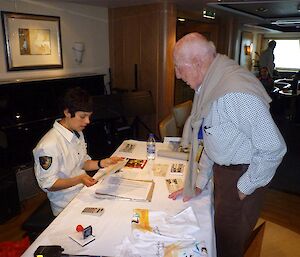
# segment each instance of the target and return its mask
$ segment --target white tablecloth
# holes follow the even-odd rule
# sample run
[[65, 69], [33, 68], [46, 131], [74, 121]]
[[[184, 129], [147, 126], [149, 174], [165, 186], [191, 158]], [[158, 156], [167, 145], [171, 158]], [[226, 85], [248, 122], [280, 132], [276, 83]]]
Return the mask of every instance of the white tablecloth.
[[[131, 174], [131, 178], [152, 179], [155, 183], [153, 195], [151, 202], [137, 202], [117, 200], [97, 199], [94, 195], [97, 184], [89, 188], [84, 187], [78, 195], [32, 244], [22, 256], [25, 257], [32, 257], [35, 250], [41, 245], [60, 245], [64, 249], [64, 253], [86, 255], [95, 255], [114, 256], [116, 247], [120, 245], [125, 237], [130, 235], [131, 231], [131, 220], [134, 208], [145, 208], [151, 211], [164, 211], [170, 215], [174, 215], [191, 205], [199, 222], [200, 231], [198, 241], [204, 240], [208, 251], [208, 256], [212, 257], [216, 256], [214, 231], [213, 222], [212, 189], [211, 184], [198, 196], [183, 204], [182, 198], [175, 200], [168, 199], [168, 192], [165, 180], [165, 177], [157, 177], [153, 176], [152, 168], [154, 164], [168, 164], [170, 169], [172, 163], [187, 163], [184, 161], [161, 157], [157, 157], [152, 161], [148, 161], [146, 165], [142, 170], [137, 169]], [[95, 236], [96, 240], [87, 245], [82, 247], [67, 236], [75, 231], [77, 224], [81, 224], [84, 227], [91, 225]], [[118, 148], [114, 155], [131, 158], [142, 159], [146, 159], [146, 142], [128, 140], [127, 143], [137, 144], [132, 153], [128, 153], [120, 152]], [[82, 215], [81, 212], [85, 207], [103, 207], [105, 210], [103, 215], [99, 217], [87, 215]], [[166, 148], [168, 144], [157, 143], [157, 150]], [[168, 172], [166, 177], [170, 177]]]

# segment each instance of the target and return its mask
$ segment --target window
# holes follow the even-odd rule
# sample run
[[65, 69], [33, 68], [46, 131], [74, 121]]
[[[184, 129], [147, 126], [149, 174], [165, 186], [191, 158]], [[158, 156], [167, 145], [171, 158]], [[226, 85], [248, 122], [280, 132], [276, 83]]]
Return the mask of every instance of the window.
[[291, 70], [295, 71], [300, 69], [300, 40], [298, 39], [276, 39], [276, 46], [274, 50], [275, 64], [275, 68], [278, 70], [282, 69], [283, 70]]

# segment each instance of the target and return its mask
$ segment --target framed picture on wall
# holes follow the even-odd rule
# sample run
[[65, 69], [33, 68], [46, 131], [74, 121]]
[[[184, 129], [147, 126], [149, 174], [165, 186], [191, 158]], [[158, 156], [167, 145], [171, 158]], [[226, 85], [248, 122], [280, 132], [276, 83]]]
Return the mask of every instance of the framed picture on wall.
[[61, 42], [60, 17], [7, 12], [1, 12], [3, 28], [8, 72], [9, 71], [29, 70], [42, 69], [52, 69], [63, 68], [63, 63]]

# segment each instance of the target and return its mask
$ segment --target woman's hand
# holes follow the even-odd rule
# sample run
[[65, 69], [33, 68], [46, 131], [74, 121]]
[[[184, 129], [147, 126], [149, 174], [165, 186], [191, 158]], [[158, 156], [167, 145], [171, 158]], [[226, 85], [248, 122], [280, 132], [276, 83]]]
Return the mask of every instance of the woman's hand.
[[[174, 200], [179, 196], [183, 195], [183, 189], [184, 188], [180, 189], [172, 193], [168, 196], [169, 198]], [[202, 191], [200, 188], [196, 187], [195, 188], [195, 196], [199, 195]], [[193, 196], [184, 196], [183, 198], [183, 202], [189, 201], [192, 197]]]

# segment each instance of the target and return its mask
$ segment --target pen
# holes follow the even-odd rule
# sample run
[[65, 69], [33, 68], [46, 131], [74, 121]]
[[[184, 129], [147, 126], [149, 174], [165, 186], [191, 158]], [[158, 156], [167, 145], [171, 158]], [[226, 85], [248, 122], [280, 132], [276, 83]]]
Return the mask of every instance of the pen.
[[136, 199], [128, 197], [118, 196], [110, 194], [104, 193], [96, 193], [96, 194], [98, 197], [99, 199], [102, 195], [103, 196], [102, 199], [117, 199], [121, 200], [134, 201], [147, 201], [149, 200], [140, 199]]

